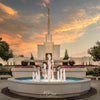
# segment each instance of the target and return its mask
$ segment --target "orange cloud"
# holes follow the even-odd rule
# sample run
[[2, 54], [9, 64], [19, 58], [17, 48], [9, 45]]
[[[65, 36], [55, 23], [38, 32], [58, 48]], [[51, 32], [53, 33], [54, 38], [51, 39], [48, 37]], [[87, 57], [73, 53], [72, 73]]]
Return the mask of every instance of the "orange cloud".
[[4, 19], [0, 18], [0, 22], [4, 21], [2, 20]]
[[[88, 18], [80, 20], [75, 20], [69, 24], [65, 24], [61, 22], [58, 24], [61, 25], [61, 26], [55, 29], [53, 29], [53, 33], [60, 32], [69, 31], [77, 29], [81, 29], [86, 27], [92, 24], [97, 23], [100, 19], [100, 14], [97, 15], [92, 17], [93, 16], [89, 16]], [[77, 15], [77, 17], [78, 17], [78, 16]]]
[[21, 38], [23, 37], [19, 34], [16, 35], [20, 38]]
[[41, 22], [42, 18], [45, 18], [45, 15], [43, 13], [39, 13], [34, 15], [30, 15], [22, 16], [22, 18], [23, 18], [29, 22], [30, 21], [34, 23], [38, 23]]
[[[43, 43], [45, 40], [45, 34], [42, 34], [42, 35], [38, 33], [33, 33], [33, 36], [30, 36], [30, 39], [35, 41], [36, 45], [39, 44], [43, 44]], [[42, 42], [41, 43], [41, 41], [42, 41]]]
[[16, 15], [18, 12], [13, 9], [12, 8], [1, 3], [0, 4], [0, 9], [6, 13], [10, 15]]
[[100, 14], [97, 14], [93, 16], [90, 16], [86, 14], [84, 9], [80, 9], [80, 11], [74, 16], [76, 17], [72, 17], [72, 20], [74, 20], [66, 24], [65, 21], [66, 23], [66, 19], [62, 21], [60, 21], [57, 25], [59, 26], [55, 28], [53, 28], [51, 33], [53, 33], [53, 40], [58, 43], [71, 42], [75, 42], [75, 39], [80, 37], [84, 35], [85, 33], [84, 28], [85, 28], [92, 24], [97, 23], [100, 19]]
[[47, 7], [47, 4], [50, 4], [50, 0], [43, 0], [42, 4], [41, 5], [41, 6], [46, 7]]
[[67, 42], [67, 43], [70, 42], [75, 42], [75, 39], [80, 37], [85, 33], [80, 33], [74, 32], [74, 33], [62, 35], [64, 33], [60, 34], [55, 34], [53, 35], [53, 39], [55, 42], [55, 43], [59, 44]]
[[96, 5], [98, 6], [92, 6], [86, 8], [90, 9], [100, 9], [100, 5]]
[[36, 44], [33, 40], [33, 42], [27, 42], [16, 36], [9, 35], [0, 33], [0, 37], [2, 37], [2, 40], [7, 42], [9, 44], [11, 49], [13, 50], [14, 54], [24, 54], [26, 56], [30, 56], [28, 55], [32, 52], [36, 57]]
[[38, 13], [40, 14], [36, 14], [34, 17], [35, 20], [32, 21], [35, 23], [39, 23], [41, 18], [44, 18], [46, 16], [42, 13]]
[[41, 5], [41, 6], [46, 7], [48, 7], [45, 5], [47, 4], [43, 2]]
[[49, 4], [50, 2], [50, 0], [44, 0], [45, 3]]

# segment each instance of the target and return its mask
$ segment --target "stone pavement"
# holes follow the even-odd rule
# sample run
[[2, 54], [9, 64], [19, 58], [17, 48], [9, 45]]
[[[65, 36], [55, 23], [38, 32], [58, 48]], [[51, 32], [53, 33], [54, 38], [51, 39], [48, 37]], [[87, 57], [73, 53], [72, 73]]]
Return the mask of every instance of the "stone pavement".
[[[80, 99], [80, 98], [64, 98], [64, 99], [60, 99], [60, 100], [100, 100], [100, 80], [92, 80], [91, 85], [91, 86], [97, 90], [97, 93], [91, 96], [88, 97], [84, 97]], [[18, 97], [19, 98], [11, 97], [4, 94], [2, 93], [2, 90], [3, 88], [7, 87], [7, 84], [8, 84], [7, 80], [0, 80], [0, 100], [38, 100], [33, 98], [33, 99], [32, 98], [31, 99], [29, 98], [29, 99], [26, 99], [26, 98], [20, 98]], [[51, 100], [51, 99], [47, 99], [47, 100]], [[54, 99], [54, 100], [58, 100], [58, 99]], [[44, 100], [44, 99], [41, 99]], [[39, 99], [38, 99], [39, 100]]]

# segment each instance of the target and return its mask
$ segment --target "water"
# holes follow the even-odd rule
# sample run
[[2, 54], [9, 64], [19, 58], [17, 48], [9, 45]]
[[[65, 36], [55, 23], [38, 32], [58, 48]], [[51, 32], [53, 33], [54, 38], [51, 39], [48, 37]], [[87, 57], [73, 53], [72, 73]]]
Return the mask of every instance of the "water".
[[[32, 77], [23, 77], [25, 78], [21, 77], [23, 78], [15, 78], [16, 80], [25, 81], [32, 81], [33, 80], [34, 81]], [[81, 78], [76, 78], [66, 77], [66, 81], [79, 81], [84, 79]], [[43, 81], [44, 79], [45, 78], [41, 77], [40, 81]], [[57, 78], [53, 79], [56, 80], [57, 80]]]

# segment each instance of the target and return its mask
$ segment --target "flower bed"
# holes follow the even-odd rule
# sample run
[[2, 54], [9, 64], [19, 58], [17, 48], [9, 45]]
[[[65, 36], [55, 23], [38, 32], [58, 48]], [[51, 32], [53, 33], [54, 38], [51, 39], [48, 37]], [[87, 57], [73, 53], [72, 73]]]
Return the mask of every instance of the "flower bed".
[[19, 65], [15, 67], [20, 68], [35, 68], [36, 66], [36, 68], [40, 66], [36, 65], [31, 65], [25, 66]]
[[84, 68], [86, 66], [76, 66], [64, 65], [60, 65], [58, 66], [57, 65], [57, 69], [58, 67], [62, 68]]

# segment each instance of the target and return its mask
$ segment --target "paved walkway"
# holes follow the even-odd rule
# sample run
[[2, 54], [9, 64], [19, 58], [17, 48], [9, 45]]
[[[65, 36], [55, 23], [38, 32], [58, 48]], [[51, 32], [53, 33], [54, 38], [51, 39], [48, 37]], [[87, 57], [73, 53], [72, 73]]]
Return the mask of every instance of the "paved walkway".
[[[81, 99], [77, 99], [80, 100], [100, 100], [100, 80], [92, 80], [91, 85], [91, 86], [97, 90], [97, 94], [94, 95], [87, 98]], [[1, 93], [1, 90], [6, 87], [7, 87], [7, 83], [8, 84], [7, 80], [0, 80], [0, 100], [27, 100], [25, 99], [13, 98], [14, 97], [6, 96], [6, 95]], [[68, 100], [66, 99], [59, 99], [62, 100]], [[74, 100], [72, 99], [67, 99], [70, 100]], [[50, 98], [49, 100], [51, 100]], [[76, 98], [75, 100], [77, 100]], [[29, 100], [30, 100], [30, 99], [29, 98]], [[32, 100], [33, 100], [33, 99], [32, 98]], [[57, 100], [58, 100], [58, 99], [57, 98]]]

